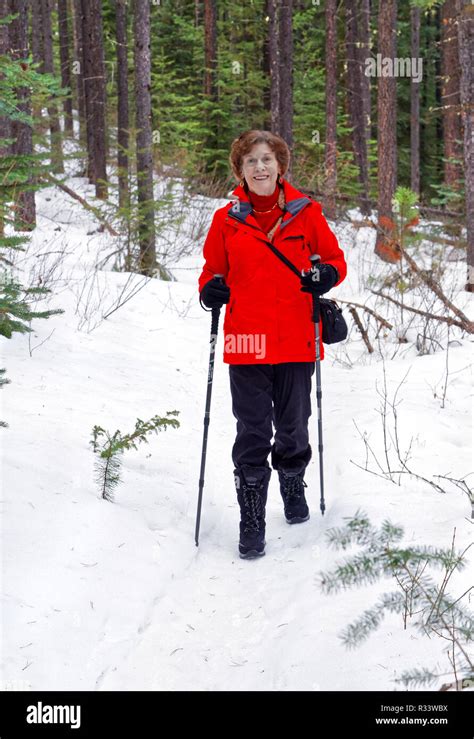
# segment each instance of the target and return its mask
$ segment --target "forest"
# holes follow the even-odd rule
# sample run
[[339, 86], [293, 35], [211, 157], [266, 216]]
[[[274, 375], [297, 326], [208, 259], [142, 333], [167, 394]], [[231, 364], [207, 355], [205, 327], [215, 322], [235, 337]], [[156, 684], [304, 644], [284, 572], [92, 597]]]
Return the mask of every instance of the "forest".
[[[289, 178], [322, 203], [330, 219], [356, 205], [363, 216], [378, 213], [376, 251], [381, 259], [395, 263], [399, 258], [393, 220], [393, 199], [398, 186], [410, 190], [421, 215], [441, 219], [457, 248], [465, 250], [467, 265], [473, 266], [473, 15], [472, 4], [461, 0], [400, 2], [287, 0], [185, 1], [168, 2], [113, 0], [0, 0], [0, 54], [2, 61], [2, 108], [0, 118], [4, 217], [31, 231], [35, 224], [35, 189], [62, 176], [65, 160], [73, 151], [99, 200], [113, 203], [112, 215], [127, 225], [133, 270], [167, 276], [155, 244], [157, 215], [152, 196], [153, 175], [179, 176], [190, 192], [222, 195], [232, 186], [227, 154], [232, 140], [247, 128], [264, 129], [280, 134], [290, 147], [292, 158]], [[465, 288], [471, 291], [468, 268]]]

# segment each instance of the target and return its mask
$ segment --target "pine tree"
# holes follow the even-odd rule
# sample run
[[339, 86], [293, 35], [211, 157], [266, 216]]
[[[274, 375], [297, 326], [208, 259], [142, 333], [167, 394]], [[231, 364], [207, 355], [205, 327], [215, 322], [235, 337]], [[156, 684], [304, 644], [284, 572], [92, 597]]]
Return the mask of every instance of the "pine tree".
[[465, 289], [469, 292], [474, 292], [474, 73], [473, 69], [474, 49], [474, 15], [472, 11], [472, 5], [457, 0], [459, 31], [459, 59], [461, 72], [460, 85], [461, 116], [464, 134], [463, 139], [463, 147], [465, 171], [465, 186], [467, 229], [467, 279]]
[[100, 0], [82, 0], [82, 31], [83, 65], [87, 135], [88, 159], [88, 174], [90, 182], [96, 185], [96, 198], [107, 199], [106, 145], [106, 96], [102, 12]]
[[[10, 13], [14, 16], [9, 25], [9, 41], [11, 58], [17, 62], [17, 80], [22, 81], [23, 73], [27, 71], [28, 59], [28, 17], [26, 0], [10, 0]], [[33, 130], [30, 122], [31, 96], [29, 88], [25, 85], [17, 88], [18, 109], [24, 115], [11, 117], [11, 135], [14, 141], [13, 148], [15, 154], [23, 159], [33, 154]], [[36, 212], [33, 181], [33, 177], [29, 176], [24, 181], [25, 187], [14, 190], [15, 210], [15, 229], [20, 230], [32, 230], [36, 225]]]
[[79, 131], [79, 139], [83, 147], [87, 148], [87, 142], [86, 119], [87, 118], [85, 97], [84, 74], [83, 30], [82, 9], [82, 4], [81, 0], [72, 0], [73, 19], [72, 23], [73, 33], [73, 45], [74, 49], [72, 71], [76, 81], [76, 88], [78, 115]]
[[359, 48], [362, 44], [363, 29], [362, 25], [365, 19], [360, 13], [360, 9], [356, 0], [345, 0], [347, 73], [347, 89], [349, 114], [352, 131], [352, 142], [355, 158], [358, 168], [359, 180], [361, 187], [360, 209], [363, 214], [370, 213], [368, 159], [366, 130], [368, 121], [364, 120], [363, 88], [364, 67], [360, 62]]
[[337, 18], [337, 5], [336, 0], [327, 0], [326, 5], [326, 136], [325, 169], [326, 213], [330, 219], [334, 219], [336, 215], [337, 164], [337, 32], [336, 24]]
[[[9, 24], [8, 9], [8, 0], [0, 0], [0, 58], [7, 55], [9, 47], [8, 22]], [[0, 160], [10, 152], [12, 143], [11, 136], [11, 130], [10, 119], [2, 112], [0, 115]], [[3, 214], [0, 213], [0, 238], [4, 232], [4, 225]]]
[[119, 208], [127, 208], [129, 204], [129, 190], [128, 179], [129, 171], [128, 157], [129, 139], [129, 111], [128, 88], [128, 42], [127, 19], [127, 0], [115, 0], [117, 57], [117, 156], [119, 191]]
[[71, 79], [70, 54], [70, 40], [68, 10], [68, 4], [67, 0], [58, 0], [58, 20], [59, 42], [62, 87], [68, 90], [68, 94], [63, 103], [64, 113], [64, 126], [65, 130], [69, 136], [73, 136], [72, 90]]
[[[60, 173], [64, 172], [61, 132], [60, 128], [57, 101], [51, 99], [48, 103], [48, 112], [50, 131], [51, 161], [51, 168], [53, 173]], [[41, 4], [41, 8], [43, 39], [43, 69], [45, 73], [54, 76], [53, 46], [52, 33], [52, 21], [51, 17], [52, 9], [52, 0], [40, 0]]]
[[[203, 94], [206, 105], [206, 126], [208, 131], [205, 143], [205, 149], [209, 152], [218, 150], [219, 133], [218, 118], [214, 115], [218, 104], [217, 71], [217, 9], [216, 0], [204, 0], [204, 38], [205, 58], [204, 85]], [[212, 171], [215, 170], [215, 162], [213, 162], [213, 158], [208, 156], [206, 159]]]
[[[293, 56], [293, 0], [282, 0], [280, 6], [279, 43], [280, 50], [279, 59], [279, 102], [280, 134], [287, 144], [292, 155], [293, 151], [293, 67], [294, 63]], [[286, 176], [291, 182], [293, 165], [291, 156], [288, 171]]]
[[280, 73], [281, 69], [280, 60], [279, 32], [280, 22], [280, 5], [278, 0], [269, 0], [268, 8], [269, 12], [268, 37], [269, 61], [271, 84], [270, 92], [271, 116], [271, 131], [279, 136], [281, 123], [280, 118]]
[[[379, 225], [382, 218], [392, 218], [392, 199], [397, 185], [397, 155], [396, 88], [397, 80], [393, 74], [389, 76], [381, 75], [378, 79], [378, 208]], [[379, 7], [378, 40], [378, 51], [382, 59], [395, 60], [396, 54], [397, 0], [384, 0]], [[382, 226], [377, 237], [375, 252], [382, 260], [389, 262], [397, 262], [400, 256], [388, 247], [386, 236]]]
[[[411, 126], [410, 149], [410, 170], [411, 188], [419, 197], [420, 191], [420, 82], [412, 78], [411, 81]], [[411, 7], [411, 59], [420, 59], [420, 29], [421, 9], [418, 7]]]
[[134, 10], [134, 33], [135, 79], [136, 133], [137, 190], [139, 214], [140, 272], [149, 275], [153, 274], [156, 268], [155, 231], [153, 198], [153, 170], [151, 100], [150, 94], [151, 76], [150, 43], [150, 10], [148, 0], [136, 0]]

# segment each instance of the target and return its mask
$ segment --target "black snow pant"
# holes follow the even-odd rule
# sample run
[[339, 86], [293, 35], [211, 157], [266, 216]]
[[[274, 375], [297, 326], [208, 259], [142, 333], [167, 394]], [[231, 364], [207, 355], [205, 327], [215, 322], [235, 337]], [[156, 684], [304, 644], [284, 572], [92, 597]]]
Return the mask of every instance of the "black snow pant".
[[[311, 379], [315, 369], [315, 362], [291, 362], [276, 364], [229, 365], [230, 383], [232, 399], [232, 410], [237, 422], [237, 433], [232, 452], [234, 466], [248, 465], [258, 467], [268, 466], [267, 458], [270, 452], [273, 469], [304, 471], [312, 456], [312, 451], [309, 443], [308, 422], [311, 415]], [[275, 440], [272, 446], [273, 429], [272, 422], [275, 428]]]

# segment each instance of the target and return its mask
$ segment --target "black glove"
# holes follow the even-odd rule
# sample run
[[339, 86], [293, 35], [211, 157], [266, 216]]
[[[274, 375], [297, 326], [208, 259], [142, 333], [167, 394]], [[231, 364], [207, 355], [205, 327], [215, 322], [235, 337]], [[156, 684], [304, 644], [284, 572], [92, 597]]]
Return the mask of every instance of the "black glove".
[[300, 278], [301, 284], [301, 292], [310, 293], [316, 295], [321, 295], [329, 291], [335, 284], [338, 280], [339, 275], [335, 267], [329, 264], [323, 264], [314, 265], [309, 273]]
[[222, 278], [214, 278], [205, 284], [200, 293], [200, 298], [206, 307], [211, 308], [219, 308], [224, 304], [228, 303], [230, 298], [230, 288], [222, 282]]

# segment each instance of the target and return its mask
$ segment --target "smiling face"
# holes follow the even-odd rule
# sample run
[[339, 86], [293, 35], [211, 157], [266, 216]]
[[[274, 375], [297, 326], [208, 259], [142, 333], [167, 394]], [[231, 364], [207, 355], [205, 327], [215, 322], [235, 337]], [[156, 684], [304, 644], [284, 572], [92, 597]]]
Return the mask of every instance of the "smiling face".
[[248, 154], [244, 155], [242, 159], [242, 174], [246, 181], [250, 190], [258, 195], [270, 195], [274, 192], [278, 175], [280, 172], [280, 167], [273, 151], [268, 144], [263, 142], [254, 145]]

